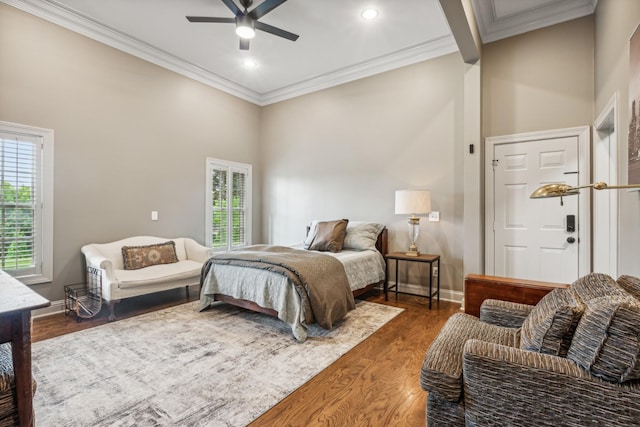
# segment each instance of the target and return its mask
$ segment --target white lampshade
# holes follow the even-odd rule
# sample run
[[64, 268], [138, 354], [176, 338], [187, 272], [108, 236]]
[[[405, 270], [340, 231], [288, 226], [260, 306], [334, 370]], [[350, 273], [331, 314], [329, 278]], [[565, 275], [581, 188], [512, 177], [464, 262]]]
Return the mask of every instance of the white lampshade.
[[431, 202], [430, 191], [426, 190], [396, 190], [395, 195], [395, 214], [425, 215], [431, 212]]

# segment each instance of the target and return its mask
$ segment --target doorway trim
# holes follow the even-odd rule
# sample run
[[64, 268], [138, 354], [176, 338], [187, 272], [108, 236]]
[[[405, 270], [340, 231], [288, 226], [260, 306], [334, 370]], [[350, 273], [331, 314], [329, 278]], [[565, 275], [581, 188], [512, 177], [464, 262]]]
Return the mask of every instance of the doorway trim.
[[[495, 146], [501, 144], [524, 142], [569, 137], [576, 137], [578, 141], [578, 185], [585, 185], [590, 183], [591, 170], [590, 165], [590, 126], [585, 126], [577, 127], [490, 137], [485, 137], [485, 274], [493, 276], [495, 263], [494, 254], [495, 239], [494, 232], [494, 200], [493, 155]], [[578, 208], [580, 213], [578, 235], [579, 241], [585, 250], [579, 251], [579, 277], [588, 274], [591, 270], [591, 190], [584, 190], [580, 192]]]
[[[617, 91], [600, 113], [593, 125], [593, 140], [592, 145], [594, 180], [601, 161], [608, 172], [606, 180], [607, 184], [614, 185], [618, 182], [618, 110], [617, 106], [618, 96]], [[607, 261], [609, 271], [599, 271], [617, 278], [618, 264], [618, 217], [619, 213], [618, 204], [618, 191], [607, 191], [606, 193], [609, 199], [608, 214], [609, 223], [602, 229], [608, 236], [608, 248], [603, 248], [594, 246], [592, 250], [593, 254], [593, 266], [596, 267], [596, 260], [598, 256]], [[596, 205], [597, 201], [594, 197], [593, 235], [596, 236], [598, 222]], [[607, 158], [600, 158], [595, 154], [600, 152], [599, 147], [608, 142]]]

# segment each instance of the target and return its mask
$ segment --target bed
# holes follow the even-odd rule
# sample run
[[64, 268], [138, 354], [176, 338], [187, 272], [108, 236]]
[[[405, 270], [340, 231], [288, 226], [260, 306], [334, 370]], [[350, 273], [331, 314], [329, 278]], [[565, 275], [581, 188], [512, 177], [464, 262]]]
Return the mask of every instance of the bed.
[[[223, 302], [279, 318], [291, 327], [293, 336], [300, 342], [306, 341], [308, 326], [314, 322], [329, 330], [335, 321], [355, 307], [354, 298], [383, 283], [385, 278], [384, 256], [387, 252], [387, 231], [384, 225], [371, 222], [348, 222], [344, 231], [344, 243], [341, 250], [333, 252], [329, 250], [313, 250], [318, 247], [313, 238], [318, 235], [318, 229], [329, 221], [313, 221], [308, 230], [305, 243], [288, 247], [278, 246], [254, 245], [240, 250], [216, 254], [203, 266], [201, 278], [200, 311], [204, 310]], [[312, 279], [314, 273], [322, 277], [320, 285], [322, 298], [313, 297], [315, 292], [288, 271], [282, 271], [281, 264], [289, 263], [293, 259], [294, 273], [302, 272], [301, 276]], [[314, 266], [322, 266], [320, 272], [308, 272], [296, 265], [297, 257], [309, 258]], [[342, 275], [347, 280], [344, 286], [341, 281]], [[247, 262], [244, 256], [252, 258]], [[328, 296], [323, 300], [326, 291]]]

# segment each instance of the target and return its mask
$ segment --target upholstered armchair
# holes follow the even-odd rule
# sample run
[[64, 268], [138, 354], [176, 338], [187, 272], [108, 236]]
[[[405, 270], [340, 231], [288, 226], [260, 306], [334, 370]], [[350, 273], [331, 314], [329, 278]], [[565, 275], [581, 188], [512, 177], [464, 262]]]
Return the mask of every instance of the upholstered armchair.
[[449, 319], [426, 353], [420, 375], [420, 384], [427, 393], [427, 426], [541, 425], [560, 426], [640, 426], [640, 279], [622, 275], [617, 281], [603, 274], [590, 274], [573, 283], [568, 289], [555, 289], [534, 306], [487, 299], [481, 307], [480, 319], [460, 312]]
[[[13, 369], [12, 354], [11, 343], [0, 344], [0, 427], [11, 427], [19, 425], [19, 420], [15, 381], [15, 377]], [[35, 393], [36, 387], [36, 381], [32, 380], [33, 393]]]

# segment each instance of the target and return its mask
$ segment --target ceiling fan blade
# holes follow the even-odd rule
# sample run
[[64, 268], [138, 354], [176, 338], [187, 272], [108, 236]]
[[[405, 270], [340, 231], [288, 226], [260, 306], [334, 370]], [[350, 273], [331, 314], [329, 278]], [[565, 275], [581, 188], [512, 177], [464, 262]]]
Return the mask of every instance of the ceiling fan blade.
[[255, 28], [268, 33], [288, 39], [292, 41], [296, 41], [300, 36], [292, 33], [270, 25], [264, 23], [257, 21], [259, 22], [255, 22]]
[[255, 20], [257, 20], [269, 12], [282, 4], [288, 0], [266, 0], [259, 5], [248, 14], [250, 16]]
[[210, 17], [190, 16], [186, 16], [186, 17], [189, 22], [196, 23], [236, 23], [235, 18], [230, 18]]
[[249, 50], [250, 41], [251, 40], [247, 39], [240, 38], [240, 50]]
[[243, 16], [244, 14], [240, 9], [233, 1], [234, 0], [221, 0], [234, 14], [236, 16]]

